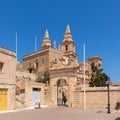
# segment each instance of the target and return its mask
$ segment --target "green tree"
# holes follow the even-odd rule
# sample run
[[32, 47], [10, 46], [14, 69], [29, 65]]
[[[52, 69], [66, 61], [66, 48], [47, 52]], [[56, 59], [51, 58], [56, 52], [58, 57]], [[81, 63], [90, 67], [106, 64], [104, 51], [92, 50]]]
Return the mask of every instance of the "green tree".
[[95, 87], [93, 86], [99, 87], [106, 86], [106, 81], [108, 81], [108, 76], [104, 73], [102, 67], [101, 69], [101, 64], [94, 65], [96, 64], [94, 63], [92, 63], [91, 66], [92, 73], [91, 76], [91, 81], [89, 85], [91, 87]]
[[39, 72], [38, 71], [37, 76], [35, 81], [40, 83], [44, 83], [48, 82], [49, 84], [50, 80], [50, 74], [48, 68], [46, 68], [45, 71]]

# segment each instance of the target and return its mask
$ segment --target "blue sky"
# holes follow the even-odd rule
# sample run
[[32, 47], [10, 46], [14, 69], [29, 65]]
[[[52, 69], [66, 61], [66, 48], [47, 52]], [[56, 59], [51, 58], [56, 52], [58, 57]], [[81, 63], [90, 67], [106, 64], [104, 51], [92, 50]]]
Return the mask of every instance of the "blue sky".
[[18, 32], [18, 59], [21, 64], [22, 62], [22, 56], [29, 54], [34, 52], [35, 46], [34, 48], [34, 44], [35, 34], [37, 37], [37, 50], [39, 50], [43, 40], [44, 34], [46, 29], [48, 29], [49, 34], [52, 44], [56, 40], [57, 46], [62, 43], [67, 23], [68, 25], [69, 23], [73, 37], [76, 44], [76, 50], [79, 56], [79, 61], [83, 61], [83, 44], [86, 43], [86, 62], [88, 57], [91, 57], [95, 55], [101, 56], [103, 59], [103, 66], [104, 72], [110, 76], [112, 82], [120, 82], [120, 69], [119, 71], [120, 63], [120, 6], [120, 0], [58, 0], [4, 0], [0, 0], [0, 46], [6, 48], [15, 52], [15, 33]]

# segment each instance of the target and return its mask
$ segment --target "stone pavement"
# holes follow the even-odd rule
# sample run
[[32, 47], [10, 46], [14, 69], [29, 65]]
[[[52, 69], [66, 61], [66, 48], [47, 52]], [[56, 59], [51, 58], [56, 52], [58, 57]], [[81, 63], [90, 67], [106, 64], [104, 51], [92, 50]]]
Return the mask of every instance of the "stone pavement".
[[49, 107], [49, 108], [33, 109], [29, 109], [11, 112], [4, 113], [0, 113], [0, 120], [120, 120], [120, 113], [114, 114], [116, 113], [107, 114], [107, 109], [106, 111], [102, 110], [88, 109], [84, 111], [83, 109], [75, 108], [59, 107]]

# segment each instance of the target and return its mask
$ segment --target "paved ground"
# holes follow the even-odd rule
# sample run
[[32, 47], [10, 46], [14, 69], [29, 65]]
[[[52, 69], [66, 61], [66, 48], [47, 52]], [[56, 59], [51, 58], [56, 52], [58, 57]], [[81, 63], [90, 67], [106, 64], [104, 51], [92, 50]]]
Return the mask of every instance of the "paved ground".
[[120, 113], [114, 114], [115, 113], [109, 114], [107, 114], [106, 111], [99, 110], [95, 110], [91, 109], [93, 110], [88, 109], [85, 111], [81, 109], [77, 108], [58, 107], [53, 107], [55, 108], [46, 108], [36, 109], [26, 110], [22, 110], [15, 112], [16, 111], [12, 112], [4, 113], [0, 113], [0, 120], [120, 120]]

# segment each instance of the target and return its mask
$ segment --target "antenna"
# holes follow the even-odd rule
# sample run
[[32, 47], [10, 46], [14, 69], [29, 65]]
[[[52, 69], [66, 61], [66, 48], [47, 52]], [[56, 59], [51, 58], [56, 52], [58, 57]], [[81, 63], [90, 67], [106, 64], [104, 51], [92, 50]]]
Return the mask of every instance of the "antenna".
[[17, 46], [18, 48], [17, 43], [17, 31], [16, 34], [16, 62], [17, 60]]
[[86, 108], [86, 86], [85, 83], [86, 85], [85, 72], [86, 67], [85, 64], [85, 44], [83, 44], [83, 53], [84, 65], [84, 112]]
[[35, 53], [37, 50], [37, 36], [35, 36]]

